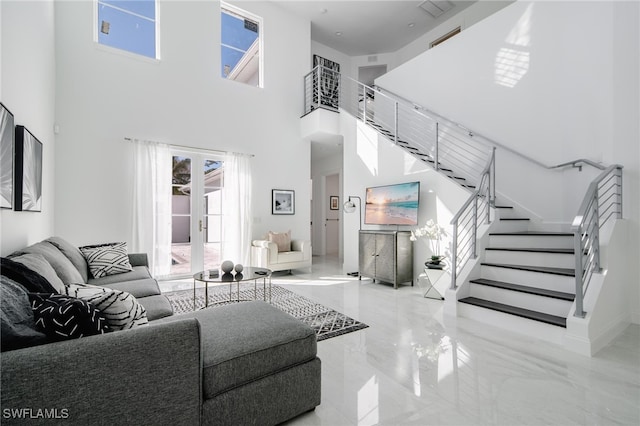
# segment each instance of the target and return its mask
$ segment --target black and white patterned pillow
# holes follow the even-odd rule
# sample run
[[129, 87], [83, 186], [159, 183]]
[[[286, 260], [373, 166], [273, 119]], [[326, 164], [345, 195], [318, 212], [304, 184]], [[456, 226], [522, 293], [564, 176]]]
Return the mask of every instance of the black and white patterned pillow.
[[99, 278], [108, 275], [113, 275], [133, 270], [128, 257], [126, 241], [125, 242], [113, 243], [80, 247], [80, 249], [88, 263], [90, 270], [94, 278]]
[[120, 330], [129, 329], [141, 325], [147, 324], [148, 320], [145, 308], [136, 300], [134, 296], [127, 292], [86, 284], [71, 284], [66, 286], [66, 291], [68, 295], [85, 300], [100, 310], [108, 325], [113, 330]]
[[87, 301], [61, 294], [28, 293], [36, 326], [40, 330], [51, 340], [66, 340], [104, 333], [109, 330], [106, 322], [100, 311]]

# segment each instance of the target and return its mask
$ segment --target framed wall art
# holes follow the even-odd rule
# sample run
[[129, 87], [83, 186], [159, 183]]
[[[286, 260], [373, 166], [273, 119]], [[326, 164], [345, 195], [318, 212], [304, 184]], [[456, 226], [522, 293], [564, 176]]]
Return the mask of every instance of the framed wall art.
[[42, 205], [42, 174], [43, 146], [41, 142], [23, 126], [15, 126], [15, 185], [14, 189], [15, 197], [14, 209], [17, 211], [29, 211], [40, 212]]
[[329, 207], [330, 205], [330, 210], [339, 210], [339, 197], [337, 196], [330, 196], [330, 202]]
[[14, 144], [15, 138], [14, 115], [0, 102], [0, 208], [9, 209], [13, 209], [14, 197], [13, 193], [14, 185]]
[[288, 190], [272, 189], [272, 214], [279, 215], [291, 215], [295, 214], [295, 192], [292, 190]]

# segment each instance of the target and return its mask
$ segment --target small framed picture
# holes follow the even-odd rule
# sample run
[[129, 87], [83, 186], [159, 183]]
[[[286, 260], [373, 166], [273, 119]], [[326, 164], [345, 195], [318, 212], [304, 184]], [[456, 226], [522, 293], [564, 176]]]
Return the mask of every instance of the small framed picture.
[[272, 189], [272, 214], [277, 215], [291, 215], [295, 214], [295, 194], [294, 190], [288, 190]]
[[337, 196], [330, 196], [330, 210], [339, 210], [339, 197]]

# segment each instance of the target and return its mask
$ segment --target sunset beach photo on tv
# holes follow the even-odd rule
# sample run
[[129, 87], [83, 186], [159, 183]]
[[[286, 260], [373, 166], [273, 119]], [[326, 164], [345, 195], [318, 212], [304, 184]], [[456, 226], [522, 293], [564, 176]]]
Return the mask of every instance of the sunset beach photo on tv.
[[406, 225], [415, 226], [418, 222], [418, 217], [420, 186], [420, 182], [412, 182], [398, 184], [366, 188], [365, 224], [390, 225]]

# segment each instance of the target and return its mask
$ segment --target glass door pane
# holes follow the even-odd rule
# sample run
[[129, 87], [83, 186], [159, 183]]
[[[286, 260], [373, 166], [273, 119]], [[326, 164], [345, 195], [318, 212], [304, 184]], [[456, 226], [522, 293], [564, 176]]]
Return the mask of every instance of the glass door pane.
[[221, 249], [222, 227], [222, 198], [223, 176], [223, 162], [208, 159], [204, 159], [204, 174], [203, 221], [204, 225], [203, 234], [204, 269], [217, 269], [221, 262], [220, 255]]
[[191, 264], [191, 205], [192, 201], [191, 193], [192, 189], [191, 168], [191, 159], [187, 157], [177, 156], [173, 156], [172, 189], [172, 262], [170, 272], [171, 276], [190, 274], [192, 269]]

